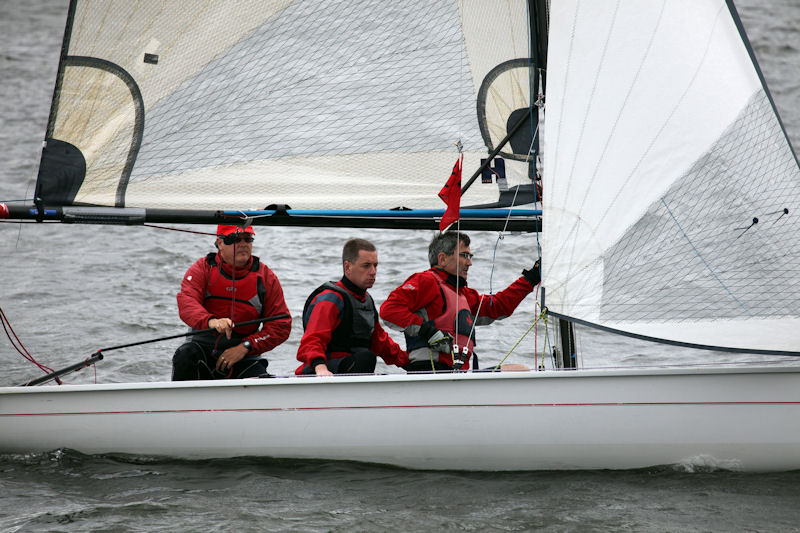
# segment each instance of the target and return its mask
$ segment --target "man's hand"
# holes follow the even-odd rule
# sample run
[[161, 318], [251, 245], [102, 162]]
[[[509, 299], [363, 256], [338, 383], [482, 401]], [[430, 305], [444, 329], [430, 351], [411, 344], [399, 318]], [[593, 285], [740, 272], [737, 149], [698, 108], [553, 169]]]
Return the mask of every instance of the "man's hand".
[[321, 376], [330, 376], [334, 375], [327, 367], [325, 363], [322, 363], [315, 365], [314, 370], [315, 370], [315, 374]]
[[427, 343], [430, 348], [435, 351], [448, 353], [451, 351], [452, 341], [452, 337], [451, 335], [436, 328], [433, 321], [425, 321], [420, 327], [419, 334]]
[[226, 372], [230, 370], [234, 364], [243, 359], [247, 354], [249, 350], [241, 344], [227, 349], [218, 357], [216, 368], [221, 372]]
[[539, 284], [541, 280], [540, 259], [537, 259], [533, 266], [529, 269], [522, 271], [522, 276], [534, 287]]
[[208, 320], [208, 324], [209, 328], [216, 329], [219, 334], [225, 334], [228, 339], [230, 339], [232, 331], [234, 325], [233, 321], [229, 318], [213, 318]]

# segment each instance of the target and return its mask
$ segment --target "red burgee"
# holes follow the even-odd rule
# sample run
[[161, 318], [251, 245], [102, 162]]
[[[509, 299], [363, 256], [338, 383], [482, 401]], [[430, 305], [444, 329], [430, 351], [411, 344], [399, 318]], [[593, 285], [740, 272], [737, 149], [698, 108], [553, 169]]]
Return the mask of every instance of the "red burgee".
[[463, 153], [456, 162], [454, 166], [451, 174], [447, 182], [441, 190], [438, 195], [447, 205], [446, 210], [440, 222], [440, 231], [444, 231], [448, 226], [459, 219], [460, 210], [461, 188], [461, 182]]

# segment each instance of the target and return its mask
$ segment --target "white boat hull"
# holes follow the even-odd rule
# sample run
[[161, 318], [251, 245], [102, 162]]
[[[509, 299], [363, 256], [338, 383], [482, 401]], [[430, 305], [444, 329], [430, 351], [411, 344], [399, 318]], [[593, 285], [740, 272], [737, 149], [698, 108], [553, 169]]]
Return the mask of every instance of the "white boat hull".
[[622, 469], [681, 463], [753, 471], [800, 469], [800, 367], [744, 368], [566, 371], [421, 375], [341, 376], [330, 378], [286, 378], [211, 382], [153, 383], [0, 388], [0, 452], [40, 452], [65, 447], [85, 453], [119, 453], [199, 459], [250, 456], [364, 461], [420, 469], [502, 470], [583, 469]]

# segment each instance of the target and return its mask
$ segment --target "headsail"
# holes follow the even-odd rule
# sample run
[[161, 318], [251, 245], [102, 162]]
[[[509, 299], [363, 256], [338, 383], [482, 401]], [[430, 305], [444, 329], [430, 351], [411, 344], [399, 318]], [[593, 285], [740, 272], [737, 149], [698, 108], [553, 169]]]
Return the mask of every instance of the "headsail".
[[754, 350], [796, 351], [800, 348], [800, 286], [796, 279], [800, 248], [800, 167], [751, 56], [733, 5], [722, 0], [682, 0], [604, 3], [569, 0], [553, 4], [550, 22], [551, 40], [549, 44], [548, 102], [545, 141], [543, 273], [547, 307], [556, 313], [610, 328], [676, 342]]
[[[72, 1], [37, 191], [46, 204], [189, 209], [262, 209], [269, 204], [288, 205], [295, 209], [420, 209], [441, 207], [437, 194], [457, 157], [456, 142], [463, 146], [466, 173], [478, 167], [496, 130], [506, 128], [511, 113], [530, 107], [528, 14], [525, 0], [504, 2], [439, 0], [318, 2], [313, 0], [242, 2], [84, 1]], [[515, 147], [517, 160], [507, 161], [501, 187], [530, 186], [527, 147]], [[498, 182], [471, 187], [462, 201], [465, 206], [498, 202]], [[499, 83], [486, 86], [483, 79], [498, 66], [514, 61], [523, 65]]]

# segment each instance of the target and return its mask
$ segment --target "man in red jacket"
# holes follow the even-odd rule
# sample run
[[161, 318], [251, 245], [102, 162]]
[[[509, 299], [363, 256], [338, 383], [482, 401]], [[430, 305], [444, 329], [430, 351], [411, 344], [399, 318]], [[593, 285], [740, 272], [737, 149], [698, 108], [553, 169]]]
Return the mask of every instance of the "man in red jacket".
[[482, 295], [467, 286], [467, 274], [471, 265], [470, 240], [466, 234], [453, 231], [438, 234], [429, 245], [429, 259], [432, 269], [412, 275], [399, 287], [392, 291], [380, 309], [380, 316], [390, 327], [404, 331], [409, 362], [405, 368], [409, 371], [444, 371], [456, 369], [468, 370], [475, 343], [474, 326], [487, 324], [511, 315], [516, 308], [540, 281], [539, 261], [530, 270], [523, 270], [522, 276], [505, 289], [494, 295]]
[[[194, 335], [176, 351], [173, 360], [172, 380], [221, 379], [266, 376], [268, 361], [259, 356], [284, 342], [290, 336], [291, 320], [280, 283], [274, 273], [251, 252], [255, 232], [251, 226], [244, 228], [233, 225], [220, 225], [217, 229], [216, 247], [218, 251], [198, 260], [185, 273], [177, 299], [179, 314], [182, 320], [194, 330], [216, 329], [215, 332]], [[284, 314], [287, 318], [256, 324], [236, 327], [237, 323]]]
[[374, 372], [377, 354], [388, 364], [403, 366], [408, 362], [407, 355], [388, 335], [379, 323], [377, 310], [371, 297], [367, 291], [375, 282], [378, 263], [377, 250], [373, 244], [363, 239], [351, 239], [344, 245], [342, 257], [344, 274], [340, 281], [328, 282], [317, 288], [307, 299], [303, 313], [303, 323], [305, 331], [296, 356], [303, 364], [296, 370], [296, 374], [309, 374], [324, 375]]

